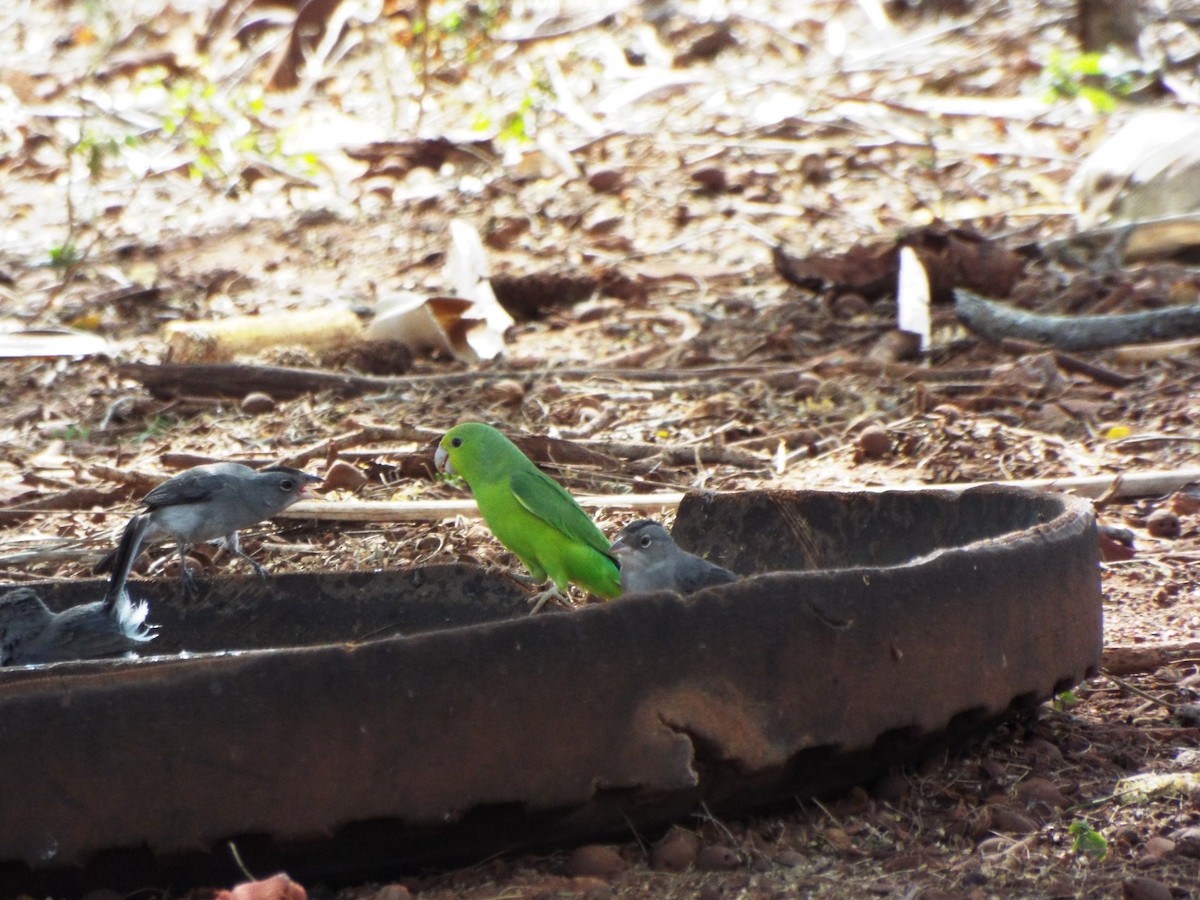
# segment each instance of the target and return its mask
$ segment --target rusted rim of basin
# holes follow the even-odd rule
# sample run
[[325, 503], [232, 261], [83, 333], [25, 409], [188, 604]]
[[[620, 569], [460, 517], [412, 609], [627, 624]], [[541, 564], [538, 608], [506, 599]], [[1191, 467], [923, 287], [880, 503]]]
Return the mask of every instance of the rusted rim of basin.
[[[224, 863], [223, 840], [236, 836], [263, 855], [249, 865], [263, 872], [276, 861], [300, 875], [310, 866], [344, 875], [537, 843], [579, 839], [661, 824], [699, 804], [726, 812], [846, 786], [1031, 706], [1084, 677], [1100, 660], [1101, 618], [1097, 540], [1090, 505], [1071, 498], [1002, 487], [962, 492], [879, 493], [759, 492], [687, 495], [674, 528], [679, 543], [753, 577], [691, 595], [645, 594], [565, 614], [527, 617], [515, 586], [466, 566], [385, 574], [389, 597], [355, 605], [353, 580], [344, 582], [346, 610], [361, 616], [377, 602], [401, 609], [413, 591], [436, 609], [438, 594], [470, 585], [485, 616], [362, 642], [339, 636], [307, 646], [178, 659], [62, 664], [37, 672], [0, 672], [0, 716], [10, 733], [36, 737], [11, 748], [0, 778], [7, 809], [0, 832], [0, 873], [16, 878], [81, 877], [75, 867], [132, 854], [165, 877]], [[282, 610], [301, 615], [318, 579], [288, 581], [289, 592], [256, 594], [247, 579], [223, 582], [239, 602], [207, 607], [243, 635]]]

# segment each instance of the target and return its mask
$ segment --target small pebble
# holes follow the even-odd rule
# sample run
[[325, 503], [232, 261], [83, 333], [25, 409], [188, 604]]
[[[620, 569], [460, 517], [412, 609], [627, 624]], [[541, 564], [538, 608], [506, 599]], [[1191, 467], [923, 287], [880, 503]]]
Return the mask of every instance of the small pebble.
[[831, 179], [832, 175], [824, 157], [816, 153], [808, 153], [801, 159], [799, 169], [802, 176], [807, 183], [815, 185], [825, 184]]
[[244, 397], [241, 402], [240, 407], [243, 412], [252, 415], [264, 414], [273, 411], [276, 407], [276, 402], [272, 396], [262, 392], [251, 392]]
[[697, 169], [691, 173], [692, 180], [705, 190], [714, 193], [724, 192], [728, 185], [727, 179], [723, 169], [713, 166], [708, 166]]
[[1142, 859], [1148, 859], [1159, 860], [1174, 853], [1176, 846], [1176, 842], [1166, 837], [1158, 836], [1147, 839], [1143, 847]]
[[857, 441], [857, 446], [862, 459], [880, 459], [889, 455], [892, 447], [891, 439], [886, 430], [878, 425], [869, 425], [860, 432]]
[[811, 372], [801, 372], [798, 377], [795, 392], [797, 397], [802, 398], [809, 398], [815, 396], [822, 387], [824, 383], [824, 379], [817, 375]]
[[695, 867], [701, 871], [727, 871], [742, 866], [742, 861], [737, 852], [729, 847], [721, 845], [709, 845], [700, 849], [695, 858]]
[[1043, 738], [1033, 738], [1027, 742], [1026, 748], [1036, 763], [1046, 765], [1063, 762], [1064, 757], [1061, 749]]
[[511, 379], [499, 379], [486, 384], [481, 391], [485, 400], [507, 406], [519, 406], [523, 401], [527, 392], [524, 387], [519, 381]]
[[1153, 536], [1163, 538], [1178, 538], [1181, 532], [1181, 526], [1178, 516], [1172, 511], [1165, 509], [1159, 509], [1147, 516], [1146, 523], [1147, 531]]
[[651, 866], [655, 871], [682, 872], [693, 866], [700, 848], [699, 839], [693, 834], [675, 826], [655, 846], [651, 853]]
[[1030, 834], [1039, 830], [1039, 826], [1035, 820], [1021, 813], [1002, 807], [993, 807], [991, 810], [992, 830], [1008, 834]]
[[587, 179], [588, 186], [594, 191], [601, 193], [611, 193], [619, 190], [624, 178], [620, 172], [612, 169], [601, 169], [591, 173]]
[[614, 847], [602, 845], [585, 845], [574, 849], [567, 863], [567, 872], [574, 876], [583, 876], [610, 879], [628, 869], [628, 865]]
[[781, 851], [774, 857], [774, 861], [779, 865], [790, 867], [799, 867], [805, 864], [807, 857], [798, 851], [793, 849], [786, 849]]
[[1026, 806], [1030, 808], [1056, 809], [1065, 808], [1068, 804], [1067, 799], [1056, 785], [1047, 779], [1034, 777], [1026, 779], [1017, 785], [1016, 790], [1017, 795]]

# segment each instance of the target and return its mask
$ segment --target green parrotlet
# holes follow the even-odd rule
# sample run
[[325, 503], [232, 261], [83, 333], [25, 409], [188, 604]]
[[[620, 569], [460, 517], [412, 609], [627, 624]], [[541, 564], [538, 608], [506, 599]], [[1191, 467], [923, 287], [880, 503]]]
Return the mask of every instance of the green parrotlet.
[[621, 594], [619, 566], [610, 552], [610, 542], [566, 490], [539, 469], [511, 441], [493, 427], [480, 423], [464, 423], [454, 427], [443, 436], [434, 457], [437, 470], [461, 476], [468, 484], [484, 520], [497, 539], [520, 559], [539, 583], [551, 578], [553, 586], [535, 597], [535, 613], [548, 598], [561, 596], [571, 582], [608, 600]]
[[645, 519], [632, 522], [622, 529], [612, 547], [612, 551], [620, 561], [622, 587], [625, 594], [665, 590], [688, 594], [707, 587], [733, 582], [739, 577], [731, 571], [679, 548], [664, 527], [656, 521]]

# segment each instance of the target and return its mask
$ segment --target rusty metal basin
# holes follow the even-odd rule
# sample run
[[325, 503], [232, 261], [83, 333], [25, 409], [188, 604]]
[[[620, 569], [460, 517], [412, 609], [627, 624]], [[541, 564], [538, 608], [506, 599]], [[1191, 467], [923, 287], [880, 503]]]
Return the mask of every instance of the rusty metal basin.
[[[346, 879], [539, 844], [594, 838], [659, 826], [706, 805], [725, 814], [846, 787], [992, 726], [1079, 682], [1099, 663], [1102, 637], [1100, 580], [1094, 516], [1084, 500], [989, 486], [962, 492], [688, 494], [674, 529], [678, 542], [750, 577], [691, 595], [643, 594], [573, 611], [529, 617], [524, 593], [508, 580], [469, 566], [433, 566], [398, 572], [215, 579], [195, 602], [180, 600], [175, 583], [135, 582], [161, 632], [152, 657], [0, 670], [0, 893], [236, 880], [227, 842], [233, 839], [251, 872], [287, 867], [296, 878]], [[98, 598], [101, 582], [49, 582], [36, 587], [55, 608]]]

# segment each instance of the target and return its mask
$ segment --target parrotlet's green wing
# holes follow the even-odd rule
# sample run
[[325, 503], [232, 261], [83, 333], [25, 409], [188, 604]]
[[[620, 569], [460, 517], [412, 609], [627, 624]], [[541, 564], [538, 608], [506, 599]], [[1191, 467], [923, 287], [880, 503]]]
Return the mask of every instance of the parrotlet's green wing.
[[564, 488], [531, 464], [529, 469], [520, 469], [511, 475], [511, 486], [514, 497], [526, 510], [545, 521], [570, 539], [589, 546], [603, 554], [610, 555], [610, 543], [591, 519]]

